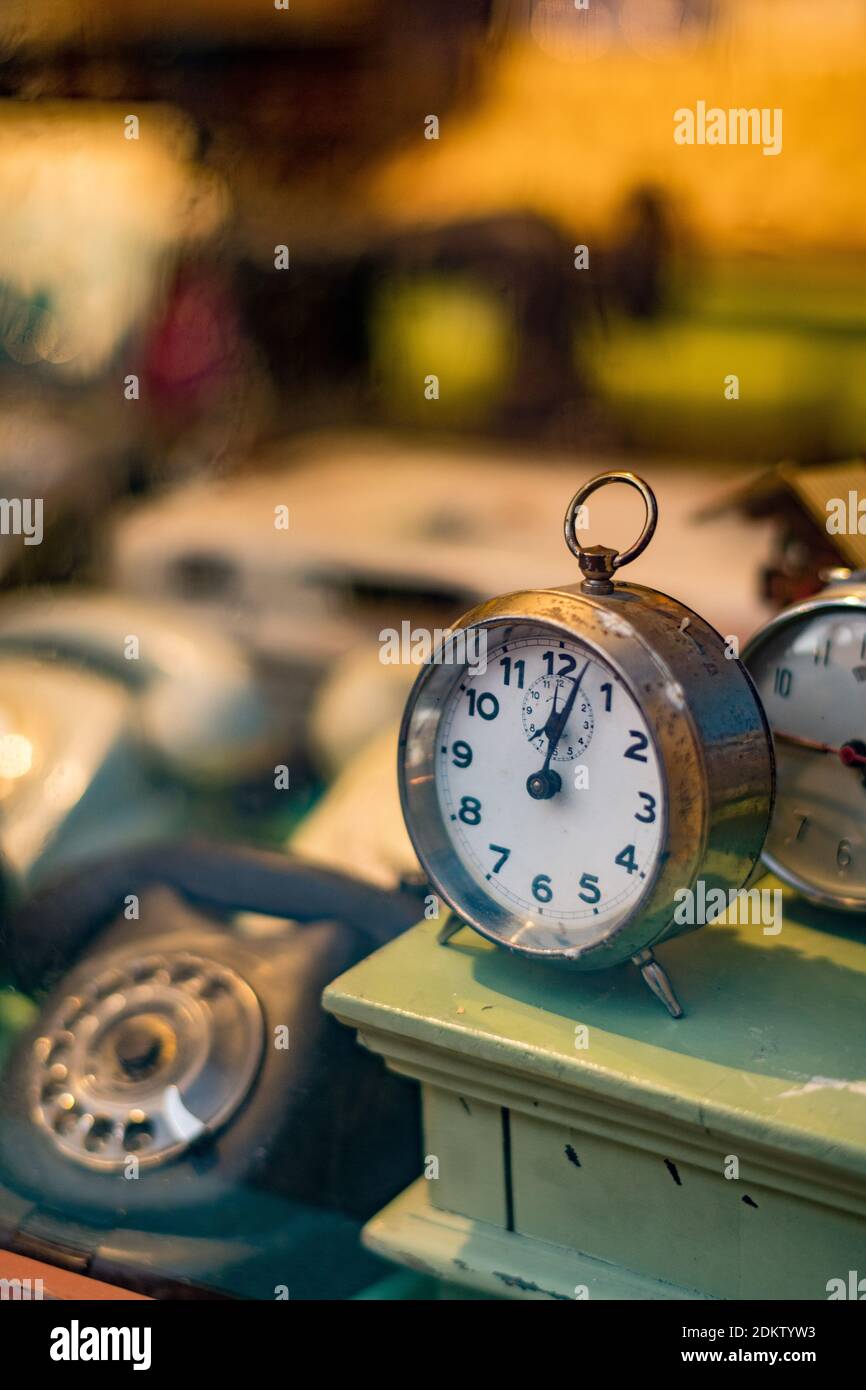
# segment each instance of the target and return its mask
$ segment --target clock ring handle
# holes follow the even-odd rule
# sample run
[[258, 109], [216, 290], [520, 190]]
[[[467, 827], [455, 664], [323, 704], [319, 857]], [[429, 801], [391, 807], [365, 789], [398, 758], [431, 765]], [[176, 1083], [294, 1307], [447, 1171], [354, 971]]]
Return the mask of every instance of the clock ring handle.
[[[637, 558], [653, 538], [658, 519], [658, 509], [655, 494], [645, 480], [630, 471], [613, 470], [595, 476], [582, 485], [570, 502], [565, 514], [564, 529], [566, 544], [579, 561], [584, 577], [583, 589], [589, 593], [610, 593], [613, 588], [612, 578], [615, 570]], [[642, 496], [646, 509], [645, 524], [639, 537], [631, 546], [620, 552], [601, 545], [583, 547], [578, 538], [580, 510], [591, 494], [603, 486], [613, 483], [622, 483], [635, 488]]]

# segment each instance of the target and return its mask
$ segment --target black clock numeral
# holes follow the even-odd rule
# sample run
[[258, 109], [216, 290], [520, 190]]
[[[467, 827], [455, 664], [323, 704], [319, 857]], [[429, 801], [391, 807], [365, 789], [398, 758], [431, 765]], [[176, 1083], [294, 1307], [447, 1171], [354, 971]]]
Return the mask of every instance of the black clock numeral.
[[604, 712], [610, 712], [612, 708], [613, 687], [611, 682], [605, 682], [600, 685], [600, 690], [604, 693], [605, 699]]
[[837, 866], [841, 869], [847, 869], [850, 865], [852, 860], [851, 847], [851, 842], [846, 839], [841, 839], [837, 847], [836, 860]]
[[490, 844], [489, 849], [500, 856], [492, 868], [492, 872], [497, 875], [510, 856], [511, 852], [510, 848], [495, 844]]
[[648, 739], [642, 732], [634, 730], [630, 730], [628, 735], [636, 741], [626, 749], [623, 756], [638, 761], [645, 763], [648, 761], [644, 751], [648, 746]]
[[536, 900], [542, 903], [548, 903], [553, 899], [553, 894], [550, 876], [545, 874], [537, 874], [533, 880], [531, 887], [532, 893]]
[[517, 675], [517, 689], [524, 689], [525, 663], [524, 659], [519, 659], [513, 662], [510, 657], [506, 656], [501, 659], [499, 663], [504, 669], [503, 682], [505, 686], [509, 686], [511, 682], [511, 678], [512, 666]]
[[652, 795], [642, 791], [637, 794], [645, 804], [645, 814], [635, 813], [634, 818], [640, 822], [649, 824], [654, 823], [655, 819], [656, 801]]
[[787, 668], [776, 668], [774, 678], [774, 692], [782, 698], [787, 698], [790, 696], [792, 684], [792, 672]]
[[598, 886], [598, 876], [588, 873], [583, 873], [580, 878], [579, 885], [582, 890], [578, 896], [585, 902], [591, 905], [597, 904], [600, 900], [601, 896], [601, 892]]
[[461, 800], [458, 818], [465, 824], [474, 826], [480, 824], [481, 820], [481, 803], [477, 798], [470, 796], [463, 796]]
[[483, 692], [480, 696], [476, 696], [475, 690], [470, 688], [467, 692], [469, 707], [469, 715], [474, 717], [476, 713], [483, 719], [490, 721], [496, 718], [499, 712], [499, 702], [495, 695], [489, 692]]
[[816, 665], [823, 665], [825, 668], [829, 663], [830, 655], [832, 644], [832, 639], [827, 639], [823, 645], [817, 644], [814, 655], [814, 661]]
[[471, 765], [473, 758], [473, 752], [471, 746], [464, 740], [457, 740], [452, 745], [451, 749], [453, 766], [463, 769], [467, 768]]
[[635, 857], [635, 846], [631, 844], [625, 847], [615, 858], [615, 863], [625, 868], [629, 875], [638, 871], [638, 867]]
[[559, 656], [560, 664], [557, 676], [564, 676], [568, 675], [575, 670], [577, 663], [576, 659], [572, 656], [564, 652], [556, 653], [552, 651], [547, 651], [542, 654], [542, 658], [546, 664], [547, 668], [547, 675], [552, 677], [554, 664], [557, 655]]

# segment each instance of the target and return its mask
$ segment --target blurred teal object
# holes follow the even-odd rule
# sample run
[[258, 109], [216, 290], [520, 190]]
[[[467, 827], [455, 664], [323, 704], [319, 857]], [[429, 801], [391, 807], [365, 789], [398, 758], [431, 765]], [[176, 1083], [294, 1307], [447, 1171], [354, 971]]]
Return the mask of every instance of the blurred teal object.
[[423, 1301], [437, 1299], [439, 1285], [438, 1281], [410, 1271], [397, 1270], [353, 1296], [356, 1301], [396, 1301], [400, 1300]]

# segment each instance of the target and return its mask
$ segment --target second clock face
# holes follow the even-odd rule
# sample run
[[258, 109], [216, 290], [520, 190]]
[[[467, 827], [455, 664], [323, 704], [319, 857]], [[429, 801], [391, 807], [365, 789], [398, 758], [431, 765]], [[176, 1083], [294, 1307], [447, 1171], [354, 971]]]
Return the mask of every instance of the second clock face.
[[829, 606], [780, 625], [755, 647], [747, 660], [772, 728], [776, 752], [777, 784], [775, 811], [763, 854], [767, 865], [787, 881], [822, 902], [866, 908], [866, 608]]
[[540, 626], [535, 634], [514, 640], [489, 629], [486, 672], [466, 666], [443, 705], [436, 743], [436, 788], [441, 817], [455, 854], [481, 889], [510, 915], [500, 938], [512, 946], [561, 951], [595, 940], [633, 914], [656, 876], [665, 821], [664, 784], [651, 731], [630, 690], [595, 650]]

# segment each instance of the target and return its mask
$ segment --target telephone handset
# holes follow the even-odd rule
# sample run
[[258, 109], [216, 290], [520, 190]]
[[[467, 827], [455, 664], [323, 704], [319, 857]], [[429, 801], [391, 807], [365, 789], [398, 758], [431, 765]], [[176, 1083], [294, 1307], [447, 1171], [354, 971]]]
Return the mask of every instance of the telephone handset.
[[194, 778], [230, 777], [261, 765], [273, 724], [249, 665], [235, 646], [213, 629], [178, 614], [169, 606], [99, 591], [51, 591], [7, 601], [0, 608], [0, 653], [37, 654], [51, 661], [86, 667], [122, 682], [135, 693], [137, 717], [143, 738], [163, 761], [181, 775]]
[[[69, 970], [44, 999], [37, 1021], [19, 1037], [0, 1082], [0, 1246], [149, 1292], [190, 1287], [270, 1299], [281, 1284], [295, 1297], [348, 1296], [376, 1278], [376, 1266], [358, 1245], [358, 1226], [418, 1173], [422, 1156], [415, 1086], [382, 1070], [320, 1007], [321, 990], [337, 975], [419, 917], [416, 893], [391, 892], [275, 852], [198, 841], [153, 847], [84, 866], [42, 887], [6, 926], [4, 946], [21, 982], [29, 988], [51, 981], [63, 961]], [[239, 910], [290, 919], [282, 929], [251, 935], [225, 919]]]
[[46, 875], [83, 857], [153, 839], [184, 820], [188, 786], [237, 781], [273, 762], [276, 725], [248, 664], [231, 643], [206, 626], [179, 616], [169, 607], [103, 593], [68, 590], [6, 600], [0, 606], [0, 896], [7, 902], [26, 894]]
[[383, 944], [418, 920], [424, 903], [417, 890], [411, 887], [388, 890], [362, 879], [283, 852], [202, 839], [191, 839], [145, 845], [87, 860], [56, 874], [36, 889], [5, 923], [0, 923], [0, 953], [20, 987], [29, 994], [55, 982], [96, 935], [125, 908], [128, 897], [158, 885], [213, 914], [247, 912], [308, 923], [329, 919], [339, 920], [359, 936], [368, 951]]

